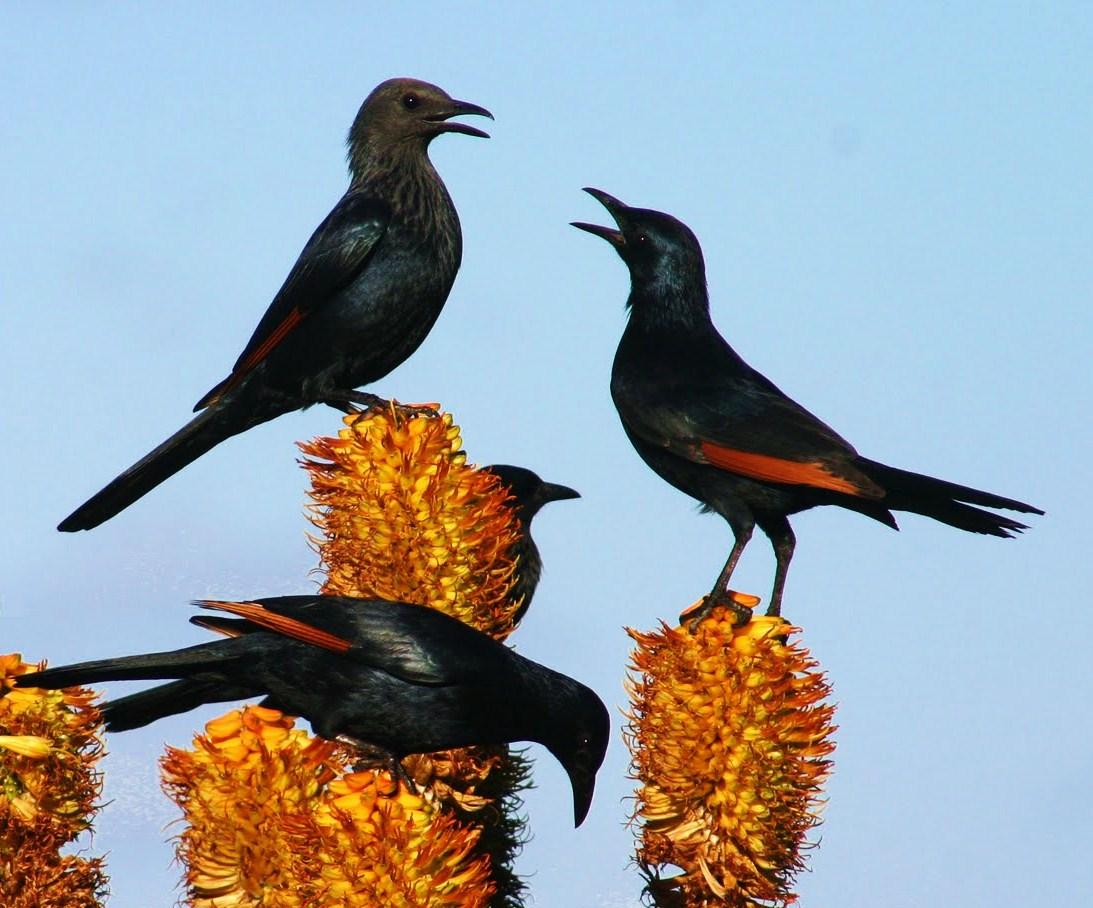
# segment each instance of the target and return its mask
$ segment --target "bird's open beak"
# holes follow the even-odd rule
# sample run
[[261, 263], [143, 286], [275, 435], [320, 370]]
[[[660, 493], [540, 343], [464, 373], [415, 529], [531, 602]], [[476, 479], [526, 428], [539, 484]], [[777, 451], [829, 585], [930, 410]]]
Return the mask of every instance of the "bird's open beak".
[[[581, 222], [571, 222], [572, 226], [598, 236], [612, 244], [617, 249], [621, 249], [626, 245], [624, 236], [621, 231], [607, 227]], [[586, 187], [584, 191], [591, 195], [604, 206], [621, 227], [620, 214], [627, 206], [612, 196], [598, 189]]]
[[541, 496], [543, 501], [546, 502], [580, 498], [580, 493], [569, 487], [558, 484], [544, 482], [542, 485]]
[[494, 119], [493, 115], [485, 108], [469, 102], [453, 100], [449, 109], [435, 116], [429, 118], [430, 122], [436, 123], [436, 133], [458, 133], [476, 137], [489, 138], [489, 134], [475, 127], [459, 122], [448, 122], [451, 117], [466, 115], [476, 115]]

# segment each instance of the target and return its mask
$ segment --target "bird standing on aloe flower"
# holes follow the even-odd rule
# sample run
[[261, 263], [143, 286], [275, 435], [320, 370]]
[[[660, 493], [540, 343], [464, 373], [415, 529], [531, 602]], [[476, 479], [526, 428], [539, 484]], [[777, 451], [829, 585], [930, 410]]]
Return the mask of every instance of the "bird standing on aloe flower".
[[861, 456], [846, 440], [749, 366], [719, 334], [710, 317], [703, 254], [693, 231], [672, 216], [657, 211], [629, 207], [601, 190], [586, 189], [614, 218], [618, 229], [578, 222], [572, 225], [607, 240], [630, 270], [629, 320], [614, 359], [610, 391], [627, 435], [642, 459], [661, 477], [727, 520], [735, 536], [733, 548], [703, 607], [688, 614], [695, 623], [719, 603], [741, 611], [727, 590], [731, 575], [757, 524], [771, 540], [777, 561], [768, 615], [780, 615], [784, 584], [796, 542], [787, 516], [823, 504], [852, 509], [898, 530], [892, 510], [911, 511], [970, 532], [1009, 538], [1027, 525], [971, 505], [1043, 514], [1039, 508], [1002, 496], [891, 467]]
[[323, 402], [346, 410], [354, 404], [375, 405], [380, 399], [354, 390], [384, 377], [417, 349], [439, 316], [454, 281], [461, 259], [461, 231], [455, 207], [427, 154], [430, 141], [445, 132], [487, 137], [485, 132], [450, 118], [462, 115], [492, 116], [484, 107], [454, 99], [434, 84], [403, 78], [384, 81], [365, 99], [348, 134], [348, 159], [351, 181], [347, 192], [313, 234], [228, 376], [197, 401], [198, 416], [84, 503], [57, 527], [63, 531], [88, 530], [106, 521], [222, 441], [287, 412]]
[[263, 706], [308, 719], [316, 735], [349, 744], [401, 774], [398, 762], [407, 755], [469, 746], [531, 741], [543, 744], [564, 767], [571, 781], [575, 825], [581, 825], [592, 801], [595, 779], [609, 740], [609, 715], [598, 695], [580, 682], [528, 659], [484, 633], [429, 607], [394, 602], [326, 596], [287, 596], [243, 602], [203, 601], [200, 606], [238, 617], [194, 616], [190, 622], [223, 634], [229, 638], [172, 651], [120, 657], [51, 668], [17, 677], [16, 685], [54, 689], [111, 680], [179, 679], [101, 705], [106, 730], [125, 731], [210, 703], [261, 697]]

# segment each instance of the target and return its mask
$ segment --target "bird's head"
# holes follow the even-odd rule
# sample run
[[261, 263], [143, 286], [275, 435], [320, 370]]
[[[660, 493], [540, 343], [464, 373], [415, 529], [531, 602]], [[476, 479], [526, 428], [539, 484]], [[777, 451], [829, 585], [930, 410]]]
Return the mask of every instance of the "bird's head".
[[579, 498], [581, 494], [569, 487], [544, 481], [534, 472], [525, 468], [504, 464], [497, 464], [482, 468], [497, 476], [509, 490], [515, 500], [514, 505], [522, 522], [527, 525], [544, 504], [554, 501]]
[[668, 214], [654, 210], [630, 207], [603, 191], [592, 188], [584, 189], [605, 207], [615, 221], [618, 229], [581, 222], [571, 222], [573, 226], [600, 237], [610, 243], [629, 268], [634, 289], [659, 285], [683, 287], [698, 280], [705, 287], [705, 268], [701, 248], [695, 235], [685, 224]]
[[597, 772], [603, 761], [609, 741], [610, 721], [607, 709], [600, 698], [590, 689], [575, 680], [576, 694], [573, 702], [560, 706], [553, 717], [554, 732], [549, 739], [543, 742], [565, 769], [570, 779], [573, 797], [575, 827], [579, 827], [587, 816], [592, 802]]
[[487, 138], [486, 132], [461, 122], [452, 122], [451, 118], [462, 115], [477, 115], [494, 119], [486, 108], [469, 102], [454, 99], [438, 86], [423, 81], [407, 78], [393, 78], [378, 85], [363, 103], [348, 134], [350, 163], [360, 154], [413, 142], [423, 147], [439, 134], [452, 132]]

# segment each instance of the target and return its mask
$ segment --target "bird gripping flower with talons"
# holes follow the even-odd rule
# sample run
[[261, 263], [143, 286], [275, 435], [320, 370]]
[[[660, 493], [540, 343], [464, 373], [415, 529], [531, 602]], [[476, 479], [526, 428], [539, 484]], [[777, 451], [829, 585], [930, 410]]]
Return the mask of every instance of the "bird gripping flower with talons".
[[754, 608], [761, 602], [760, 597], [727, 589], [723, 594], [715, 597], [711, 594], [703, 597], [682, 611], [679, 616], [679, 624], [686, 624], [692, 634], [696, 633], [700, 624], [705, 620], [719, 607], [729, 609], [735, 617], [735, 624], [738, 628], [751, 622]]
[[[640, 783], [634, 820], [641, 828], [637, 854], [654, 905], [686, 907], [717, 904], [744, 906], [787, 904], [795, 899], [790, 886], [802, 866], [806, 833], [818, 823], [819, 788], [830, 771], [834, 707], [826, 702], [831, 689], [808, 651], [791, 639], [799, 630], [778, 617], [762, 616], [740, 625], [731, 609], [716, 607], [695, 629], [662, 627], [653, 633], [629, 632], [636, 644], [629, 684], [632, 706], [628, 736], [634, 776]], [[681, 873], [664, 875], [667, 867], [678, 867]]]
[[414, 79], [398, 78], [383, 82], [366, 97], [347, 136], [350, 187], [312, 235], [228, 375], [197, 401], [195, 418], [104, 487], [58, 525], [64, 533], [92, 529], [121, 511], [224, 440], [286, 413], [320, 402], [348, 410], [359, 389], [384, 377], [419, 348], [441, 312], [456, 277], [462, 254], [461, 232], [456, 208], [428, 156], [429, 142], [446, 132], [488, 138], [486, 132], [452, 118], [468, 115], [493, 118], [486, 108], [453, 98], [437, 86]]
[[435, 417], [439, 415], [440, 407], [439, 402], [411, 403], [402, 403], [394, 399], [386, 399], [369, 392], [359, 391], [353, 391], [340, 394], [328, 402], [348, 415], [358, 415], [369, 416], [388, 411], [393, 417], [397, 414], [405, 420], [416, 416]]
[[628, 206], [600, 189], [587, 189], [609, 211], [616, 228], [574, 221], [574, 226], [607, 241], [627, 266], [632, 283], [626, 306], [630, 314], [612, 365], [611, 394], [626, 434], [643, 461], [667, 482], [727, 520], [735, 541], [709, 596], [715, 604], [725, 596], [733, 572], [756, 527], [770, 539], [777, 562], [767, 615], [779, 616], [787, 574], [797, 541], [787, 518], [811, 507], [832, 505], [855, 511], [898, 529], [893, 511], [912, 511], [969, 532], [1009, 539], [1028, 527], [990, 508], [1042, 515], [1040, 508], [986, 491], [891, 467], [861, 456], [852, 445], [745, 362], [720, 334], [712, 322], [703, 253], [695, 234], [684, 224], [667, 213]]

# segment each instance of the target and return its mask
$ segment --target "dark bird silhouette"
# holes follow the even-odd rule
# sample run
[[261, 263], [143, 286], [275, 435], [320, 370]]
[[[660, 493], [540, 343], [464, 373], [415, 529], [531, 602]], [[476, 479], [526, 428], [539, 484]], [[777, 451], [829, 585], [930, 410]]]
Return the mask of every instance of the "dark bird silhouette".
[[487, 133], [449, 118], [465, 114], [493, 117], [484, 107], [453, 99], [435, 85], [409, 79], [393, 79], [380, 84], [362, 104], [348, 135], [349, 189], [308, 241], [227, 378], [216, 385], [194, 406], [199, 415], [69, 515], [57, 528], [65, 532], [90, 529], [106, 521], [222, 441], [283, 414], [321, 402], [348, 410], [352, 404], [380, 404], [376, 396], [353, 391], [386, 375], [417, 350], [438, 317], [454, 281], [461, 259], [461, 232], [456, 210], [426, 151], [437, 135], [451, 132], [487, 138]]
[[515, 581], [509, 595], [520, 604], [513, 618], [513, 624], [518, 623], [527, 612], [542, 574], [542, 557], [531, 535], [531, 522], [543, 505], [552, 501], [579, 498], [580, 494], [573, 488], [543, 481], [534, 471], [512, 465], [500, 464], [482, 468], [499, 477], [513, 495], [512, 505], [520, 522], [522, 531], [517, 541], [510, 549], [509, 553], [516, 565]]
[[307, 719], [318, 736], [355, 745], [367, 754], [382, 754], [392, 767], [405, 755], [476, 745], [531, 741], [543, 744], [565, 768], [571, 781], [576, 826], [583, 821], [591, 803], [596, 775], [608, 744], [609, 718], [604, 704], [592, 690], [573, 679], [530, 660], [455, 619], [426, 607], [385, 601], [315, 596], [290, 596], [239, 602], [204, 601], [194, 604], [240, 617], [193, 616], [190, 622], [225, 634], [228, 638], [173, 651], [86, 662], [19, 676], [19, 686], [55, 689], [112, 680], [179, 679], [165, 685], [105, 703], [101, 708], [107, 731], [125, 731], [209, 703], [263, 696], [262, 705]]
[[971, 505], [1043, 514], [1038, 508], [1009, 498], [895, 468], [864, 458], [845, 440], [748, 365], [718, 333], [710, 318], [703, 255], [696, 237], [686, 225], [665, 213], [629, 207], [601, 190], [586, 189], [615, 219], [618, 229], [582, 223], [572, 225], [608, 240], [630, 270], [629, 319], [614, 360], [610, 390], [626, 433], [641, 457], [661, 477], [727, 520], [736, 541], [704, 607], [693, 616], [696, 622], [717, 603], [736, 607], [727, 592], [730, 576], [756, 525], [771, 539], [777, 561], [768, 614], [779, 615], [785, 579], [796, 541], [786, 516], [820, 505], [835, 505], [853, 510], [898, 529], [892, 510], [915, 512], [970, 532], [1009, 537], [1027, 526]]

